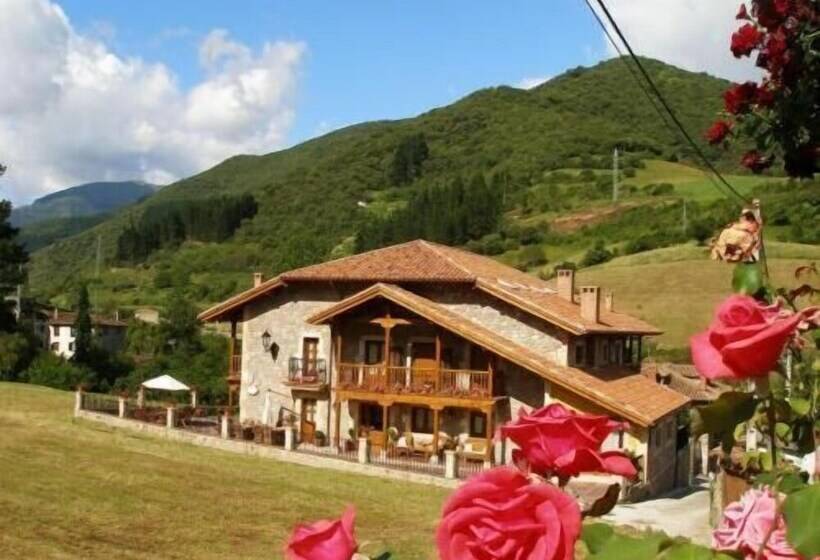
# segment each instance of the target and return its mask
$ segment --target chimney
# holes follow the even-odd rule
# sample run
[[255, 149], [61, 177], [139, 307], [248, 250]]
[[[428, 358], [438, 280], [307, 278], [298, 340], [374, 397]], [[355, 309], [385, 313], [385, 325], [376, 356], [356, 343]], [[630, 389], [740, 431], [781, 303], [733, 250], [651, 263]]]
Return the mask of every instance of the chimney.
[[597, 286], [584, 286], [580, 288], [581, 294], [580, 299], [581, 315], [583, 319], [596, 323], [599, 323], [600, 301], [600, 288]]
[[55, 307], [53, 311], [53, 318], [54, 320], [58, 320], [59, 318], [59, 311], [57, 307]]
[[253, 287], [257, 287], [261, 285], [263, 281], [263, 274], [260, 272], [255, 272], [253, 275]]
[[604, 303], [606, 310], [610, 312], [614, 312], [614, 291], [610, 290], [605, 293]]
[[557, 290], [559, 296], [568, 301], [572, 302], [574, 298], [575, 284], [575, 271], [571, 269], [557, 269]]

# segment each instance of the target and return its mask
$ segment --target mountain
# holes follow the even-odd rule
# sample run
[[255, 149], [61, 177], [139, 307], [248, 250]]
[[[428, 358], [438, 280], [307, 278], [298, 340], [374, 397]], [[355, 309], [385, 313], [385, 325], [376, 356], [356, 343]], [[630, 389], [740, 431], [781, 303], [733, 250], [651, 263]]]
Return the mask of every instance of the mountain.
[[[99, 296], [106, 303], [122, 305], [161, 301], [169, 287], [180, 286], [201, 304], [224, 297], [247, 283], [253, 269], [269, 274], [352, 251], [356, 234], [401, 208], [421, 189], [478, 173], [503, 176], [506, 219], [538, 227], [562, 213], [577, 213], [610, 200], [606, 174], [614, 146], [621, 149], [626, 192], [641, 194], [633, 205], [648, 205], [670, 221], [680, 213], [666, 185], [654, 186], [655, 178], [677, 182], [678, 172], [698, 176], [704, 191], [714, 189], [691, 166], [694, 161], [689, 147], [661, 121], [621, 59], [610, 59], [591, 68], [575, 68], [529, 91], [502, 86], [480, 90], [448, 106], [403, 120], [369, 122], [342, 129], [285, 150], [261, 156], [237, 155], [208, 170], [168, 186], [139, 204], [124, 208], [93, 228], [34, 253], [30, 270], [31, 288], [49, 299], [62, 297], [93, 270], [98, 237], [108, 270], [101, 276]], [[124, 264], [118, 257], [118, 239], [148, 215], [152, 221], [191, 201], [251, 194], [258, 208], [253, 218], [246, 218], [228, 240], [218, 243], [195, 240], [157, 250], [141, 263]], [[699, 140], [721, 106], [721, 95], [729, 82], [701, 73], [693, 73], [647, 58], [645, 65], [690, 133]], [[426, 145], [424, 157], [413, 164], [411, 181], [397, 183], [394, 177], [398, 150], [407, 139], [422, 134]], [[706, 145], [702, 147], [723, 171], [736, 171], [737, 154]], [[567, 246], [582, 252], [591, 239], [576, 237]], [[661, 165], [678, 166], [671, 175], [654, 172]], [[520, 251], [504, 239], [505, 258]], [[642, 181], [627, 184], [636, 173]], [[646, 160], [659, 162], [644, 170]]]
[[36, 200], [30, 205], [13, 208], [10, 221], [14, 227], [21, 227], [48, 220], [85, 217], [109, 213], [153, 195], [157, 187], [144, 182], [130, 181], [121, 182], [94, 182], [71, 187], [48, 195]]

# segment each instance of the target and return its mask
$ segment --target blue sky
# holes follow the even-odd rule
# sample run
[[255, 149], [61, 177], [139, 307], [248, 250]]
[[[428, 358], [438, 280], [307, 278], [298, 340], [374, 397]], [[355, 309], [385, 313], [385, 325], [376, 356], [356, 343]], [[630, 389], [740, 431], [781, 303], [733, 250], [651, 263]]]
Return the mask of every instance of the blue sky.
[[[174, 0], [4, 0], [0, 25], [0, 74], [5, 78], [0, 93], [0, 160], [9, 167], [0, 185], [0, 195], [21, 205], [47, 193], [85, 182], [139, 179], [164, 185], [209, 168], [232, 155], [270, 153], [340, 127], [364, 121], [407, 117], [450, 103], [478, 89], [503, 84], [525, 87], [579, 65], [590, 66], [614, 54], [582, 0], [364, 1], [267, 0]], [[741, 80], [750, 75], [749, 67], [732, 59], [728, 45], [739, 0], [606, 0], [637, 52], [686, 68]]]
[[581, 0], [559, 0], [516, 2], [481, 1], [435, 2], [377, 2], [259, 1], [228, 2], [213, 0], [176, 2], [141, 0], [138, 4], [105, 0], [64, 0], [60, 3], [80, 33], [100, 35], [117, 54], [161, 61], [174, 69], [184, 86], [191, 86], [203, 77], [196, 55], [199, 41], [213, 28], [227, 29], [231, 36], [257, 50], [266, 40], [303, 41], [307, 47], [297, 98], [297, 114], [289, 140], [296, 143], [329, 128], [368, 120], [410, 116], [450, 102], [483, 86], [518, 83], [523, 79], [556, 75], [569, 67], [592, 64], [607, 55], [598, 29]]

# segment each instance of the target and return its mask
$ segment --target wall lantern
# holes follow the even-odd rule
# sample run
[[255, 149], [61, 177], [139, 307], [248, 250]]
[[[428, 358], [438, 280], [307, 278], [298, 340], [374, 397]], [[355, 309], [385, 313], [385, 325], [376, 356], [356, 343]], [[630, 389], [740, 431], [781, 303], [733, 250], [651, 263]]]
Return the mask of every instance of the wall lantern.
[[266, 329], [265, 331], [261, 337], [263, 347], [266, 352], [270, 351], [271, 347], [272, 338], [270, 334]]

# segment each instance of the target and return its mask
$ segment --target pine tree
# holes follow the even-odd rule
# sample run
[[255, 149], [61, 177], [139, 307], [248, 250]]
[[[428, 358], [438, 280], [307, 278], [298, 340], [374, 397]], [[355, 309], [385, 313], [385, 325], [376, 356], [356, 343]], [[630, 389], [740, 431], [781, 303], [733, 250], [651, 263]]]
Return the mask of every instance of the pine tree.
[[90, 309], [89, 293], [86, 285], [82, 284], [79, 290], [77, 310], [77, 316], [74, 325], [75, 333], [73, 361], [79, 364], [90, 365], [93, 353], [93, 344], [92, 323]]
[[[11, 203], [3, 199], [0, 203], [0, 332], [14, 330], [16, 323], [14, 315], [10, 310], [10, 306], [6, 301], [6, 297], [14, 292], [19, 284], [23, 282], [25, 277], [23, 266], [27, 261], [27, 255], [23, 247], [16, 242], [18, 230], [10, 225], [9, 220], [12, 208]], [[4, 173], [6, 168], [0, 164], [0, 177]]]

